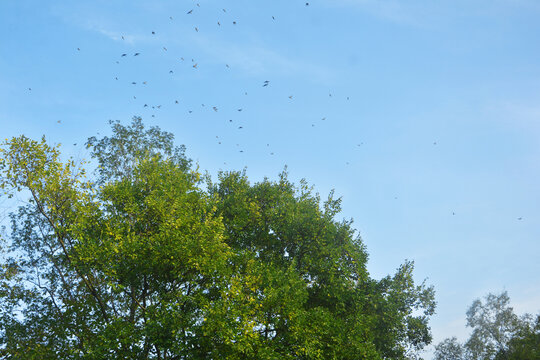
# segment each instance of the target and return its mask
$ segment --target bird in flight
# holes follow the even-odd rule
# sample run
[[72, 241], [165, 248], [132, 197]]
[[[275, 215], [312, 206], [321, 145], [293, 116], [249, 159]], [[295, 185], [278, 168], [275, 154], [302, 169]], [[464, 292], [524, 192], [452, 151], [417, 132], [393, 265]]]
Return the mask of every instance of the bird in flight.
[[128, 55], [124, 53], [124, 54], [121, 55], [121, 57], [124, 57]]
[[139, 53], [135, 53], [134, 56], [139, 56], [141, 54]]
[[195, 63], [193, 66], [193, 68], [197, 69], [198, 63]]
[[195, 27], [195, 31], [198, 32], [199, 31], [198, 27]]
[[290, 95], [289, 97], [288, 95], [289, 99], [291, 99], [292, 101], [293, 95]]
[[153, 34], [151, 35], [155, 35], [155, 31], [150, 32]]
[[263, 87], [265, 87], [269, 85], [269, 81], [267, 80], [266, 80], [263, 85]]
[[522, 220], [524, 218], [520, 217], [518, 218], [516, 219], [518, 220]]
[[237, 111], [241, 112], [243, 109], [241, 108], [237, 110]]
[[194, 9], [192, 9], [188, 11], [187, 14], [192, 14], [193, 10]]
[[216, 113], [218, 110], [218, 108], [214, 106], [213, 109]]

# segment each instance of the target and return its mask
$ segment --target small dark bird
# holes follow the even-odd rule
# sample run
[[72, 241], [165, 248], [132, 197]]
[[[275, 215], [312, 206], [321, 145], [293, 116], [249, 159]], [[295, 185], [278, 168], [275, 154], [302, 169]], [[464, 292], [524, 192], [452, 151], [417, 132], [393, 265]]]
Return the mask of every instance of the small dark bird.
[[124, 40], [125, 40], [123, 35], [122, 37], [121, 35], [121, 39]]
[[147, 103], [146, 105], [145, 103], [143, 107], [148, 107]]
[[139, 56], [141, 54], [139, 53], [135, 53], [134, 56]]
[[177, 100], [175, 100], [175, 104], [178, 104], [180, 102]]
[[226, 9], [222, 9], [224, 13], [225, 11], [226, 13]]
[[155, 31], [150, 32], [153, 34], [151, 35], [155, 35]]
[[244, 109], [239, 108], [241, 109], [236, 110], [240, 112]]
[[272, 19], [275, 20], [275, 18], [276, 17], [272, 16]]
[[172, 16], [169, 17], [171, 21], [172, 19], [173, 21], [173, 17]]
[[80, 48], [77, 48], [78, 51], [80, 51]]
[[199, 31], [197, 27], [195, 27], [195, 31], [198, 32]]
[[236, 21], [233, 21], [233, 25], [236, 25], [237, 24]]
[[264, 82], [263, 87], [265, 87], [269, 85], [269, 81], [267, 80], [265, 81]]
[[226, 66], [227, 68], [231, 68], [230, 67], [227, 63]]
[[127, 54], [122, 54], [121, 57], [123, 57], [127, 56]]
[[192, 113], [192, 110], [187, 111], [190, 113]]
[[183, 57], [180, 58], [182, 62], [183, 60], [184, 62], [184, 58]]
[[164, 51], [167, 51], [167, 48], [165, 47], [163, 47]]
[[243, 127], [241, 126], [239, 127], [237, 128], [239, 129], [243, 129]]
[[192, 14], [193, 10], [194, 9], [190, 10], [186, 13], [188, 14]]
[[229, 122], [232, 122], [234, 120], [230, 119]]
[[214, 106], [213, 109], [216, 113], [218, 110], [218, 108]]
[[147, 83], [147, 81], [143, 81], [143, 84], [146, 85]]
[[518, 220], [522, 220], [524, 218], [520, 217], [518, 218], [516, 219]]
[[308, 6], [309, 6], [309, 2], [306, 2], [305, 5]]
[[293, 95], [290, 95], [289, 97], [288, 95], [289, 99], [291, 99], [292, 101]]
[[58, 120], [57, 123], [61, 123], [61, 120]]
[[196, 62], [193, 66], [193, 68], [197, 69], [198, 64]]
[[171, 70], [168, 72], [171, 74], [174, 72]]
[[218, 26], [221, 26], [220, 22], [218, 20], [217, 22]]
[[133, 85], [136, 85], [136, 82], [132, 82]]
[[198, 8], [199, 6], [200, 8], [200, 4], [199, 3], [196, 4]]
[[118, 80], [117, 76], [116, 78], [115, 76], [115, 80]]
[[326, 117], [324, 117], [320, 120], [324, 120], [322, 121], [326, 120]]

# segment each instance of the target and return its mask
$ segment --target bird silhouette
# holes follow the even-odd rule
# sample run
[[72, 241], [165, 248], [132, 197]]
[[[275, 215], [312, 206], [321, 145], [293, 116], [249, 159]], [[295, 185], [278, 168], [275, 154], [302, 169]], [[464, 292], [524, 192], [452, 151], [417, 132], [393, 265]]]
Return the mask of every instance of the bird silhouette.
[[141, 54], [139, 53], [135, 53], [134, 56], [139, 56]]
[[192, 14], [193, 10], [194, 9], [192, 9], [188, 11], [187, 14]]

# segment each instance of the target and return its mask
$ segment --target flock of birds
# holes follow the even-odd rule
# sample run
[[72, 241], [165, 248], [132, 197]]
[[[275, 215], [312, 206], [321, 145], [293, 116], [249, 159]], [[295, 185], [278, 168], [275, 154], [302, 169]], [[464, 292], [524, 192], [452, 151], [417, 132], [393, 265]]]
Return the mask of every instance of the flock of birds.
[[[142, 52], [140, 51], [131, 53], [123, 52], [119, 54], [119, 59], [114, 61], [117, 64], [121, 64], [121, 59], [131, 57], [140, 57]], [[154, 112], [162, 108], [163, 104], [155, 104], [143, 103], [142, 107], [145, 109], [152, 109]], [[193, 70], [199, 70], [199, 62], [192, 57], [190, 65]], [[147, 85], [149, 81], [130, 81], [130, 84], [134, 86], [141, 85]], [[271, 80], [265, 80], [259, 85], [263, 88], [267, 88], [271, 85]], [[275, 155], [275, 150], [271, 150], [270, 143], [265, 143], [268, 150], [267, 154], [272, 156]], [[212, 105], [207, 107], [216, 113], [219, 112], [219, 107]], [[222, 138], [216, 134], [215, 139], [218, 145], [222, 145]], [[185, 13], [186, 16], [193, 15], [196, 9], [192, 8]], [[239, 143], [236, 143], [239, 153], [244, 153], [246, 149], [242, 149]], [[287, 94], [288, 99], [292, 101], [295, 96], [291, 94]], [[181, 103], [180, 99], [175, 99], [173, 105], [177, 105]], [[238, 25], [238, 20], [232, 20], [231, 22], [234, 26]], [[123, 34], [119, 37], [122, 41], [126, 41], [126, 37]], [[162, 51], [167, 52], [168, 50], [167, 46], [162, 46]], [[218, 27], [222, 27], [222, 21], [216, 21]], [[200, 28], [196, 25], [193, 30], [198, 33]], [[245, 127], [241, 125], [237, 125], [237, 130], [241, 130]], [[235, 109], [238, 113], [242, 112], [244, 108], [239, 108]], [[183, 56], [178, 59], [182, 62], [187, 62]], [[355, 146], [360, 147], [364, 145], [364, 142], [360, 142]], [[151, 36], [157, 36], [156, 31], [151, 31]], [[201, 8], [200, 4], [196, 2], [195, 7], [197, 8]], [[231, 68], [230, 64], [224, 64], [227, 69]], [[115, 76], [113, 80], [119, 81], [119, 76]], [[327, 94], [330, 98], [333, 96], [332, 91]], [[187, 109], [189, 114], [193, 113], [193, 109]], [[326, 116], [320, 118], [321, 121], [326, 121]], [[272, 15], [271, 17], [273, 21], [276, 21], [276, 17]], [[305, 2], [305, 7], [310, 6], [309, 2]], [[169, 20], [173, 21], [174, 20], [173, 16], [169, 16]], [[174, 70], [169, 70], [169, 74], [174, 74]], [[228, 119], [228, 123], [233, 123], [233, 119]], [[350, 165], [350, 161], [345, 161], [345, 165]], [[80, 47], [76, 47], [78, 52], [82, 51]], [[223, 8], [223, 13], [227, 13], [227, 9]], [[137, 95], [132, 95], [133, 99], [137, 99]], [[433, 141], [433, 146], [437, 145], [437, 141]], [[455, 216], [456, 212], [452, 210], [452, 215]], [[203, 103], [201, 107], [205, 108], [207, 106]], [[151, 117], [155, 117], [155, 113], [151, 113]], [[351, 100], [348, 95], [345, 100]], [[315, 128], [315, 122], [310, 125]], [[61, 124], [61, 120], [57, 120], [57, 123]], [[522, 217], [518, 217], [517, 220], [522, 220]], [[244, 95], [248, 95], [248, 93], [244, 91]], [[397, 195], [393, 199], [398, 200]], [[27, 90], [32, 91], [30, 87]], [[226, 161], [224, 164], [227, 165]]]

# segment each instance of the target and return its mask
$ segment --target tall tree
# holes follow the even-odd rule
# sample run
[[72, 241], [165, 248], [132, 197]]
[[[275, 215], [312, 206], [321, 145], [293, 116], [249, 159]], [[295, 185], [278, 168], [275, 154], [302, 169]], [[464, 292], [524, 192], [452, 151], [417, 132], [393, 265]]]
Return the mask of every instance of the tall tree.
[[3, 248], [5, 261], [0, 272], [0, 357], [10, 359], [310, 359], [404, 359], [431, 342], [428, 320], [435, 310], [433, 287], [413, 284], [413, 262], [405, 262], [394, 275], [375, 281], [366, 270], [367, 252], [360, 238], [355, 237], [351, 222], [334, 220], [340, 209], [340, 199], [329, 198], [323, 202], [304, 181], [295, 187], [283, 172], [278, 180], [250, 184], [244, 172], [220, 172], [216, 184], [193, 169], [182, 148], [173, 146], [173, 135], [155, 128], [146, 129], [138, 117], [128, 127], [114, 121], [112, 137], [90, 138], [88, 144], [97, 163], [97, 172], [88, 179], [83, 164], [61, 160], [59, 147], [21, 136], [4, 142], [0, 159], [0, 186], [9, 197], [18, 192], [31, 198], [13, 214], [9, 248]]

